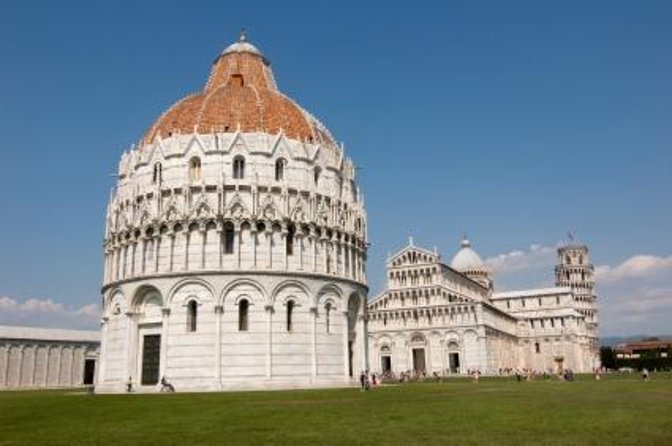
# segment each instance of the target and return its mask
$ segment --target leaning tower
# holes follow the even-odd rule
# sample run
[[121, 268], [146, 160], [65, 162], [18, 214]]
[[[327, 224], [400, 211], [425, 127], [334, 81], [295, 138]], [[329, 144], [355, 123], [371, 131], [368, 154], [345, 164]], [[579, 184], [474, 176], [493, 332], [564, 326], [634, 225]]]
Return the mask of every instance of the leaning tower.
[[574, 308], [585, 317], [592, 353], [599, 359], [599, 339], [598, 332], [597, 299], [595, 291], [594, 268], [590, 260], [588, 247], [584, 244], [571, 243], [558, 248], [558, 262], [555, 270], [556, 274], [556, 286], [571, 287], [574, 297]]

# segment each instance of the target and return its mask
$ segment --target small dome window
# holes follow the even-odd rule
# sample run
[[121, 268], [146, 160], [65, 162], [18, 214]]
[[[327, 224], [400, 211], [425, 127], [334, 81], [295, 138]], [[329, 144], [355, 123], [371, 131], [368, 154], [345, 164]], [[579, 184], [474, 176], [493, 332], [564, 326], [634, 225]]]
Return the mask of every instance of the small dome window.
[[189, 162], [189, 179], [192, 181], [201, 181], [201, 160], [197, 157], [192, 157]]
[[286, 162], [284, 159], [281, 158], [276, 161], [275, 166], [275, 180], [278, 181], [283, 181], [284, 179], [284, 174]]
[[321, 170], [322, 171], [320, 167], [315, 167], [314, 170], [314, 184], [317, 188], [319, 185], [320, 178], [321, 174]]
[[162, 166], [160, 162], [156, 162], [153, 167], [152, 185], [153, 184], [161, 184], [162, 180]]
[[234, 158], [233, 167], [233, 178], [236, 179], [243, 179], [245, 176], [245, 159], [244, 157], [239, 155]]
[[234, 86], [239, 87], [243, 87], [244, 85], [244, 78], [242, 74], [234, 74], [232, 75], [231, 76], [231, 84]]

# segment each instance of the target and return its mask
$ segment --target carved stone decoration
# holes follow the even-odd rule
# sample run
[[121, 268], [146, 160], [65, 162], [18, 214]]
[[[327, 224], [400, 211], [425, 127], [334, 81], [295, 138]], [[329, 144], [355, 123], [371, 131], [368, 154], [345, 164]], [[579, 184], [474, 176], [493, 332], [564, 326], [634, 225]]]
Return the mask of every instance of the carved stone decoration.
[[229, 202], [225, 214], [229, 217], [238, 220], [240, 220], [249, 216], [249, 212], [242, 199], [239, 193], [237, 191], [231, 198]]

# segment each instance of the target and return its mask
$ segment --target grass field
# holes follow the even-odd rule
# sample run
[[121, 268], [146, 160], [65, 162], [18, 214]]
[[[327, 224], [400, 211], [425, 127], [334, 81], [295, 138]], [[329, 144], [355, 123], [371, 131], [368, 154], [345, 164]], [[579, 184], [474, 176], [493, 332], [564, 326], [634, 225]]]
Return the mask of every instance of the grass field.
[[632, 376], [625, 378], [609, 377], [599, 383], [586, 377], [575, 382], [541, 381], [519, 383], [508, 379], [483, 379], [477, 384], [466, 380], [386, 386], [367, 393], [353, 389], [202, 394], [89, 395], [73, 392], [0, 392], [0, 444], [38, 445], [113, 444], [119, 445], [150, 444], [215, 444], [238, 445], [250, 444], [327, 445], [383, 444], [466, 445], [500, 444], [611, 445], [615, 444], [672, 445], [672, 376], [655, 374], [650, 382], [643, 382]]

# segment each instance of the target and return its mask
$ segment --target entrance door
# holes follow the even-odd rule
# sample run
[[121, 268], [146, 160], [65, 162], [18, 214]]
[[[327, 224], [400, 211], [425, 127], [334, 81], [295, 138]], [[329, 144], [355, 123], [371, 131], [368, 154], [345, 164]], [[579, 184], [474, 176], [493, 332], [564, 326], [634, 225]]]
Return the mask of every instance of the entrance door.
[[381, 365], [382, 371], [383, 373], [392, 371], [391, 370], [391, 357], [389, 356], [382, 356], [381, 359]]
[[85, 359], [84, 368], [83, 385], [94, 385], [95, 368], [95, 359]]
[[459, 353], [453, 352], [455, 353], [449, 353], [449, 367], [450, 373], [459, 373], [460, 365], [459, 357]]
[[353, 341], [349, 341], [348, 344], [348, 358], [349, 372], [349, 376], [352, 377], [354, 376], [353, 371]]
[[426, 368], [425, 365], [425, 352], [424, 348], [415, 348], [412, 350], [413, 356], [413, 367], [414, 371], [420, 373], [424, 373]]
[[159, 379], [160, 352], [161, 340], [161, 335], [144, 335], [143, 340], [142, 373], [141, 382], [142, 385], [153, 385], [158, 383]]

